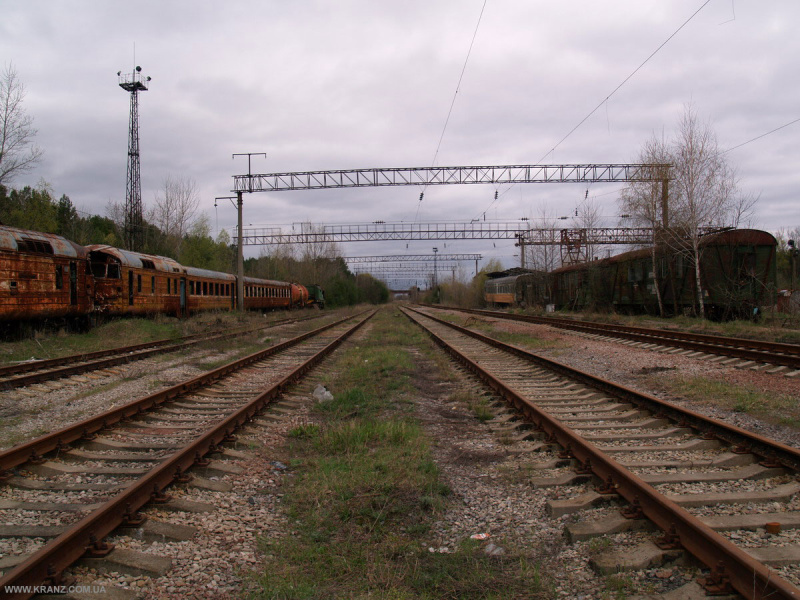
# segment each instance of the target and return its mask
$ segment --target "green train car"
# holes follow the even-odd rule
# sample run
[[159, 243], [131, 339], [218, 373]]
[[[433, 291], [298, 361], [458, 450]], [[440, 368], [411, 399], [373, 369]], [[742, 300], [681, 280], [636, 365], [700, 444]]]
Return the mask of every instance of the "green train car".
[[[654, 273], [651, 249], [643, 249], [588, 263], [564, 267], [551, 273], [552, 302], [559, 309], [590, 310], [612, 310], [623, 313], [659, 314], [656, 285], [660, 292], [664, 309], [667, 315], [697, 313], [698, 307], [694, 264], [687, 250], [662, 251], [656, 258], [657, 278]], [[774, 304], [776, 296], [776, 239], [770, 234], [761, 230], [737, 229], [704, 235], [700, 243], [701, 286], [706, 317], [718, 320], [757, 317], [760, 307]]]
[[[659, 314], [656, 285], [661, 295], [663, 308], [667, 315], [699, 313], [694, 264], [686, 247], [659, 252], [656, 258], [657, 278], [653, 269], [652, 248], [623, 253], [606, 259], [568, 266], [546, 273], [516, 269], [490, 274], [484, 289], [484, 299], [489, 306], [551, 306], [559, 310], [581, 310], [612, 311], [629, 314]], [[774, 305], [776, 298], [776, 239], [770, 234], [761, 230], [741, 229], [722, 231], [701, 237], [701, 286], [706, 317], [717, 320], [757, 317], [761, 307]]]

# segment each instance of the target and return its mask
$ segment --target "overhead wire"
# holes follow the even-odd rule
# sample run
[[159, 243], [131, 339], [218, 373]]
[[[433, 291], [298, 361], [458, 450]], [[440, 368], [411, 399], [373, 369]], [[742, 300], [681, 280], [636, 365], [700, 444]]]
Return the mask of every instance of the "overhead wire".
[[[548, 155], [552, 153], [579, 128], [630, 80], [693, 19], [707, 5], [712, 1], [710, 0], [705, 0], [701, 6], [687, 19], [663, 42], [638, 66], [595, 107], [556, 144], [539, 159], [536, 163], [541, 163]], [[500, 197], [506, 194], [514, 186], [512, 185], [501, 193]], [[495, 198], [484, 213], [487, 211], [497, 202], [498, 198]]]
[[[437, 146], [432, 160], [431, 167], [435, 166], [444, 136], [449, 123], [457, 96], [461, 86], [466, 69], [483, 16], [488, 0], [484, 0], [479, 16], [468, 50], [457, 84]], [[414, 221], [416, 221], [418, 217], [421, 204], [427, 185], [423, 185], [423, 190], [420, 196]]]
[[727, 149], [718, 153], [718, 155], [722, 155], [744, 146], [750, 143], [760, 139], [778, 131], [794, 124], [800, 122], [800, 118], [793, 120], [770, 131], [755, 137], [742, 143]]
[[640, 70], [700, 12], [712, 0], [707, 0], [682, 24], [661, 44], [635, 69], [604, 99], [560, 140], [557, 144], [542, 156], [537, 162], [541, 162], [549, 154], [550, 154], [567, 139], [619, 90]]

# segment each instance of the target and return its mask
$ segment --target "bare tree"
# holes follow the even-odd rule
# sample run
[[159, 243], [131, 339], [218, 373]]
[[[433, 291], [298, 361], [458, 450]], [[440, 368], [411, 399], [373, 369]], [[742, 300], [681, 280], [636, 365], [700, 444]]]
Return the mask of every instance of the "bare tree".
[[[659, 244], [663, 245], [665, 241], [664, 233], [668, 224], [663, 221], [666, 211], [662, 203], [662, 183], [658, 181], [632, 183], [622, 191], [619, 202], [621, 213], [635, 225], [652, 229], [651, 245], [651, 267], [653, 271], [654, 285], [660, 316], [664, 317], [664, 311], [657, 257]], [[639, 155], [638, 160], [641, 164], [667, 164], [671, 162], [670, 150], [664, 140], [654, 135], [645, 144]]]
[[[537, 270], [548, 272], [560, 267], [560, 251], [557, 243], [553, 245], [528, 245], [526, 248], [526, 262], [532, 270]], [[538, 228], [556, 230], [557, 218], [546, 204], [539, 206]]]
[[[740, 194], [735, 172], [719, 149], [715, 133], [709, 122], [701, 122], [692, 106], [686, 105], [679, 121], [675, 138], [670, 143], [654, 137], [647, 141], [640, 155], [640, 161], [644, 163], [672, 164], [668, 203], [662, 203], [659, 183], [642, 183], [630, 184], [621, 195], [621, 209], [640, 224], [654, 228], [654, 248], [659, 244], [671, 253], [684, 253], [694, 267], [694, 285], [699, 316], [705, 317], [704, 294], [701, 269], [702, 259], [701, 228], [737, 226], [750, 216], [757, 197]], [[655, 250], [653, 256], [654, 277], [658, 275]]]
[[[589, 199], [587, 190], [587, 197], [577, 209], [577, 222], [582, 229], [591, 230], [600, 226], [601, 218], [601, 208], [597, 201], [593, 198]], [[585, 246], [585, 257], [587, 261], [594, 261], [596, 250], [594, 243], [587, 242]]]
[[18, 175], [30, 171], [43, 155], [43, 151], [32, 143], [37, 131], [33, 126], [33, 118], [24, 111], [23, 104], [25, 89], [12, 64], [8, 64], [0, 77], [0, 185], [5, 185]]
[[199, 204], [199, 198], [195, 181], [190, 178], [180, 177], [174, 177], [168, 174], [163, 184], [163, 196], [156, 196], [152, 219], [154, 224], [169, 238], [175, 252], [179, 254], [182, 241], [189, 229], [197, 212]]
[[730, 167], [719, 149], [716, 136], [709, 122], [700, 122], [697, 113], [691, 106], [687, 105], [680, 120], [673, 153], [673, 161], [675, 166], [674, 201], [671, 197], [672, 210], [687, 234], [694, 268], [695, 289], [700, 318], [705, 318], [704, 293], [702, 286], [701, 262], [702, 252], [700, 228], [704, 226], [731, 226], [734, 218], [739, 219], [742, 213], [741, 198], [737, 193], [737, 184], [734, 170]]

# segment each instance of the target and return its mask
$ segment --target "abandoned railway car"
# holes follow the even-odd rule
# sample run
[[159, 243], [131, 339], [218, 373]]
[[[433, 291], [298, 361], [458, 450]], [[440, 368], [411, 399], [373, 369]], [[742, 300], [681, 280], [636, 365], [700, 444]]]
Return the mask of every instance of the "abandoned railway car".
[[[92, 245], [84, 247], [60, 236], [0, 226], [0, 324], [58, 318], [88, 323], [100, 316], [167, 314], [182, 317], [199, 311], [236, 309], [237, 304], [237, 277], [231, 274], [184, 266], [169, 258], [132, 252], [106, 245]], [[265, 310], [299, 308], [312, 304], [324, 306], [324, 295], [318, 285], [312, 300], [307, 288], [300, 284], [244, 277], [244, 308], [252, 310]]]
[[0, 321], [32, 321], [42, 319], [80, 318], [91, 311], [93, 304], [93, 284], [91, 275], [87, 270], [87, 252], [85, 248], [61, 236], [17, 229], [0, 225]]
[[[518, 273], [486, 281], [486, 302], [511, 306], [542, 306], [551, 305], [560, 310], [611, 310], [622, 313], [659, 314], [658, 293], [666, 315], [695, 313], [699, 310], [694, 263], [685, 247], [669, 252], [659, 251], [655, 257], [655, 269], [652, 249], [635, 250], [601, 260], [562, 267], [541, 278], [532, 273]], [[757, 316], [760, 307], [774, 305], [776, 290], [776, 239], [770, 234], [760, 230], [743, 229], [723, 231], [703, 236], [700, 242], [700, 283], [706, 316], [713, 319], [750, 318]], [[511, 296], [499, 297], [494, 290], [500, 284], [513, 291]]]

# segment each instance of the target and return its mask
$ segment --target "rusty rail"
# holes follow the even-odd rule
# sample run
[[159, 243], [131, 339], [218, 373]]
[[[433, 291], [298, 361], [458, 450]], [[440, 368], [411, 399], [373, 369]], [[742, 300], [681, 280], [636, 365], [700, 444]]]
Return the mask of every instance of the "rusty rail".
[[[288, 386], [296, 381], [375, 315], [374, 311], [330, 343], [314, 356], [308, 359], [280, 381], [271, 386], [255, 398], [160, 464], [134, 484], [129, 486], [98, 509], [80, 521], [42, 548], [0, 579], [0, 590], [5, 590], [12, 586], [36, 586], [48, 581], [56, 584], [60, 580], [63, 570], [81, 557], [92, 544], [90, 540], [96, 539], [101, 540], [119, 526], [138, 517], [137, 511], [155, 497], [161, 496], [165, 488], [183, 476], [185, 472], [224, 442], [278, 396]], [[364, 314], [364, 312], [310, 332], [311, 336], [351, 319]], [[15, 600], [25, 600], [33, 594], [9, 593], [5, 597]], [[289, 342], [309, 338], [308, 333]]]
[[[665, 497], [648, 484], [573, 431], [526, 399], [433, 333], [418, 323], [444, 349], [517, 408], [524, 416], [585, 466], [589, 466], [594, 474], [610, 488], [629, 502], [640, 507], [643, 514], [663, 530], [675, 534], [681, 546], [718, 574], [724, 574], [732, 587], [746, 598], [753, 600], [784, 600], [800, 598], [800, 590], [704, 524], [690, 513]], [[516, 347], [510, 346], [418, 311], [412, 311], [466, 335], [530, 359], [544, 367], [549, 363], [558, 365], [558, 374], [580, 373], [579, 381], [607, 393], [629, 399], [631, 394], [639, 395], [656, 404], [668, 404], [659, 400], [569, 368]], [[708, 421], [745, 435], [753, 434], [709, 418]], [[792, 453], [800, 461], [800, 451], [775, 443], [781, 449]], [[602, 385], [596, 386], [591, 385], [592, 379]], [[622, 394], [614, 394], [613, 389], [620, 389]]]
[[41, 437], [0, 452], [0, 478], [10, 470], [26, 462], [63, 447], [73, 442], [90, 436], [118, 422], [159, 406], [165, 402], [171, 400], [200, 387], [205, 386], [227, 375], [252, 363], [284, 350], [324, 331], [360, 315], [353, 315], [316, 329], [208, 372], [200, 376], [89, 418]]
[[554, 327], [596, 334], [603, 334], [642, 342], [674, 346], [701, 352], [728, 356], [756, 362], [768, 363], [800, 370], [800, 344], [779, 343], [711, 335], [601, 323], [551, 317], [542, 317], [530, 315], [521, 315], [484, 310], [428, 305], [423, 305], [430, 308], [450, 310], [501, 319], [542, 324]]
[[[98, 369], [106, 368], [163, 353], [175, 351], [208, 341], [228, 339], [249, 332], [253, 332], [274, 326], [276, 322], [257, 328], [240, 328], [222, 334], [216, 333], [204, 333], [194, 334], [174, 339], [165, 339], [128, 346], [44, 360], [26, 362], [13, 365], [0, 366], [0, 377], [12, 376], [20, 372], [19, 376], [0, 381], [0, 390], [6, 390]], [[291, 322], [293, 319], [281, 319], [277, 323]], [[85, 362], [85, 364], [66, 366], [78, 362]], [[21, 375], [32, 371], [42, 371], [26, 375]]]

